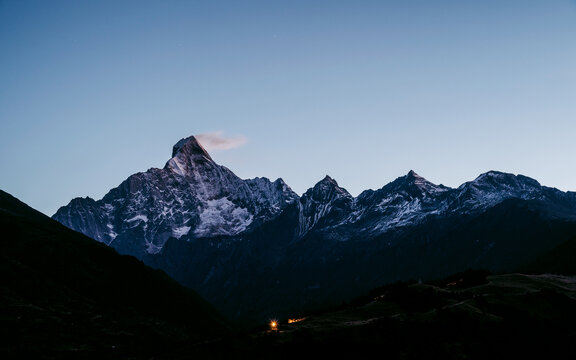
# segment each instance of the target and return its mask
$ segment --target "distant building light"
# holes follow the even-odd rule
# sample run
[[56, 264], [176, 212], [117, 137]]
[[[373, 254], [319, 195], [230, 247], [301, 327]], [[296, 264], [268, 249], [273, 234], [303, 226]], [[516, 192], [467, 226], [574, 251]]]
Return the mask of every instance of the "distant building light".
[[272, 320], [269, 325], [270, 325], [270, 329], [273, 331], [278, 331], [278, 322], [276, 320]]
[[305, 316], [304, 318], [298, 318], [288, 319], [288, 322], [289, 324], [299, 322], [305, 320], [306, 320]]

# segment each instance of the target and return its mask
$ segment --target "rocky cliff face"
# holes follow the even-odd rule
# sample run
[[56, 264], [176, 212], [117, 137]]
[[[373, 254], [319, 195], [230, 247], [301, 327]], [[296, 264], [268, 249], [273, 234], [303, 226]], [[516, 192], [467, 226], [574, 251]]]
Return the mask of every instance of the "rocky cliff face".
[[355, 198], [328, 176], [299, 197], [280, 179], [273, 182], [265, 178], [242, 180], [226, 168], [215, 163], [193, 136], [178, 142], [164, 168], [134, 174], [99, 200], [79, 197], [57, 211], [53, 218], [69, 227], [165, 271], [180, 282], [195, 289], [230, 317], [249, 322], [299, 311], [326, 303], [335, 303], [387, 282], [412, 278], [429, 278], [472, 267], [510, 270], [576, 234], [576, 194], [542, 186], [536, 180], [523, 176], [491, 171], [456, 188], [433, 184], [412, 171], [377, 190], [366, 190]]

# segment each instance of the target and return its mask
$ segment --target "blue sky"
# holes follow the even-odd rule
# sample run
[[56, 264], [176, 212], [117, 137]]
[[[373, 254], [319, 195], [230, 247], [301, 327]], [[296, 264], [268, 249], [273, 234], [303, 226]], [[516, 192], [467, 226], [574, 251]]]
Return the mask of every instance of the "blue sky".
[[412, 169], [433, 182], [455, 187], [490, 169], [523, 174], [562, 190], [576, 190], [576, 1], [551, 0], [465, 1], [461, 0], [357, 1], [50, 1], [0, 0], [0, 187], [49, 216], [75, 196], [99, 198], [133, 173], [165, 165], [174, 143], [188, 135], [218, 132], [223, 136], [242, 140], [236, 148], [211, 151], [212, 157], [244, 179], [259, 176], [282, 178], [299, 194], [329, 174], [354, 195], [368, 188], [377, 189]]

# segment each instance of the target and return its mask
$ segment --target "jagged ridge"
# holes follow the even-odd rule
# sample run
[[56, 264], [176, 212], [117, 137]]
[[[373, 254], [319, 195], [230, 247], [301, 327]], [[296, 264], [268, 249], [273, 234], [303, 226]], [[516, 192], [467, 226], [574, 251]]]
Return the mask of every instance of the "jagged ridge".
[[455, 189], [432, 183], [412, 171], [378, 190], [367, 190], [355, 198], [328, 175], [300, 197], [296, 194], [280, 179], [272, 182], [265, 178], [242, 180], [226, 168], [215, 163], [207, 152], [192, 135], [179, 141], [173, 147], [172, 156], [163, 169], [153, 169], [133, 175], [98, 201], [88, 198], [77, 198], [58, 210], [54, 218], [67, 226], [127, 253], [159, 253], [170, 237], [188, 239], [221, 236], [232, 236], [248, 231], [276, 217], [290, 204], [298, 203], [300, 211], [298, 228], [295, 232], [295, 237], [302, 237], [313, 229], [329, 231], [342, 240], [347, 240], [348, 226], [372, 236], [405, 226], [416, 224], [431, 215], [444, 215], [462, 213], [478, 213], [509, 198], [532, 199], [560, 198], [570, 202], [574, 195], [542, 186], [535, 180], [524, 176], [491, 171]]

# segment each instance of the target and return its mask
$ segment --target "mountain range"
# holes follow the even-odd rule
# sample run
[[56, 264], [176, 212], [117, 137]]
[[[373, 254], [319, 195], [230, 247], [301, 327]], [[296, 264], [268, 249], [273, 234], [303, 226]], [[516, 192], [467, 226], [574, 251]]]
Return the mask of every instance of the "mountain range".
[[162, 169], [153, 168], [130, 176], [101, 199], [77, 198], [58, 210], [53, 218], [63, 224], [113, 248], [123, 254], [133, 255], [149, 266], [163, 270], [180, 283], [197, 291], [225, 315], [240, 324], [250, 325], [275, 317], [284, 317], [347, 300], [380, 285], [400, 280], [436, 278], [469, 268], [484, 268], [495, 272], [514, 271], [576, 235], [576, 194], [544, 186], [526, 176], [490, 171], [456, 188], [433, 184], [412, 171], [377, 190], [367, 190], [355, 197], [327, 176], [299, 197], [282, 179], [271, 181], [265, 178], [241, 179], [225, 167], [217, 164], [193, 136], [181, 140], [174, 145], [171, 157]]

